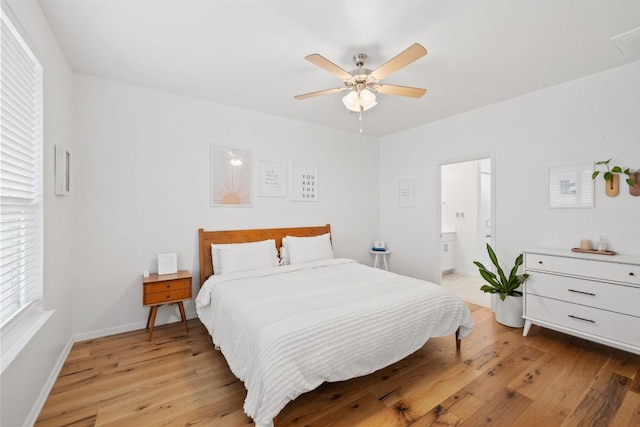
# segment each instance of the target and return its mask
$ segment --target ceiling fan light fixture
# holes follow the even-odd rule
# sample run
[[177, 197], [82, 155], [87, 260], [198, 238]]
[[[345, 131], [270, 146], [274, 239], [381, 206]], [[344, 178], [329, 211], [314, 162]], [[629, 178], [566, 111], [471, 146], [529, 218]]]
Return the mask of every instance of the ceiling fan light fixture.
[[375, 94], [368, 89], [364, 89], [359, 91], [354, 90], [350, 91], [347, 95], [342, 98], [343, 103], [347, 109], [354, 112], [358, 112], [365, 111], [377, 105]]

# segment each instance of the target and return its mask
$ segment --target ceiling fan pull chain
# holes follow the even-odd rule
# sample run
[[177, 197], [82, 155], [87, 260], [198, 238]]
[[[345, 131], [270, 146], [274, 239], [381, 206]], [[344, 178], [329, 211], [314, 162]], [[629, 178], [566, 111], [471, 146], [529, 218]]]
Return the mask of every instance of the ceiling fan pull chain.
[[362, 106], [359, 113], [359, 133], [363, 134], [362, 117], [362, 113], [363, 111]]

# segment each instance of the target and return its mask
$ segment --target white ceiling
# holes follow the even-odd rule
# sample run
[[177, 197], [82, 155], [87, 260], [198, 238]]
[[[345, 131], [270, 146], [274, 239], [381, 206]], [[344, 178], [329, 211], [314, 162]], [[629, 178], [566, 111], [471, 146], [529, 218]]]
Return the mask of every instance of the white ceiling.
[[640, 48], [621, 55], [609, 38], [640, 27], [640, 0], [482, 0], [358, 1], [319, 0], [207, 1], [38, 0], [45, 15], [74, 72], [91, 75], [329, 127], [358, 132], [358, 115], [347, 112], [341, 101], [342, 93], [295, 101], [293, 95], [342, 86], [341, 80], [303, 59], [309, 53], [318, 53], [345, 69], [354, 69], [352, 56], [361, 51], [369, 56], [366, 66], [372, 70], [417, 41], [429, 51], [428, 55], [385, 79], [385, 83], [427, 88], [427, 95], [416, 99], [378, 94], [378, 106], [364, 113], [364, 134], [383, 136], [634, 61], [640, 60]]

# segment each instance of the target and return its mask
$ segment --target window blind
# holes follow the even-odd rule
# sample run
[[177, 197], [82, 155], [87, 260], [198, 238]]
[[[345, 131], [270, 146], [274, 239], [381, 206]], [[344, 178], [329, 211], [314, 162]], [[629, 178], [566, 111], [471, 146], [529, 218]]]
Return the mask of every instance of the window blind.
[[5, 325], [24, 308], [41, 298], [42, 288], [42, 195], [41, 186], [42, 150], [42, 67], [3, 10], [1, 16], [0, 138], [1, 142], [0, 159], [0, 218], [0, 325]]

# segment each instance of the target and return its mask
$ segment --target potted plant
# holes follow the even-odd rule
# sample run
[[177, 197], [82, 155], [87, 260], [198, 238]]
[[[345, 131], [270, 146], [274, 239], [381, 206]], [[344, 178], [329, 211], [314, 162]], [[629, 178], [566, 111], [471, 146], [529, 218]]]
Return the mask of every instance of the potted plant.
[[[611, 158], [605, 161], [599, 161], [595, 162], [596, 166], [600, 165], [604, 165], [607, 170], [603, 173], [603, 177], [606, 182], [605, 191], [608, 196], [613, 197], [617, 195], [619, 191], [619, 178], [618, 174], [623, 173], [621, 166], [614, 166], [610, 167], [609, 164], [612, 159]], [[601, 171], [595, 170], [592, 175], [592, 179], [595, 179], [599, 175]]]
[[489, 244], [487, 244], [487, 250], [490, 258], [497, 271], [497, 275], [488, 269], [480, 262], [474, 260], [474, 263], [479, 269], [480, 274], [487, 283], [480, 288], [483, 292], [499, 295], [501, 301], [496, 301], [495, 310], [496, 321], [504, 325], [514, 327], [524, 327], [523, 313], [522, 292], [518, 290], [530, 275], [526, 274], [518, 275], [517, 273], [519, 268], [523, 262], [523, 254], [520, 254], [516, 259], [513, 267], [510, 272], [509, 276], [506, 276], [498, 261], [497, 256]]
[[628, 177], [626, 181], [629, 186], [629, 193], [634, 196], [640, 196], [640, 169], [632, 169], [628, 168], [623, 171]]

